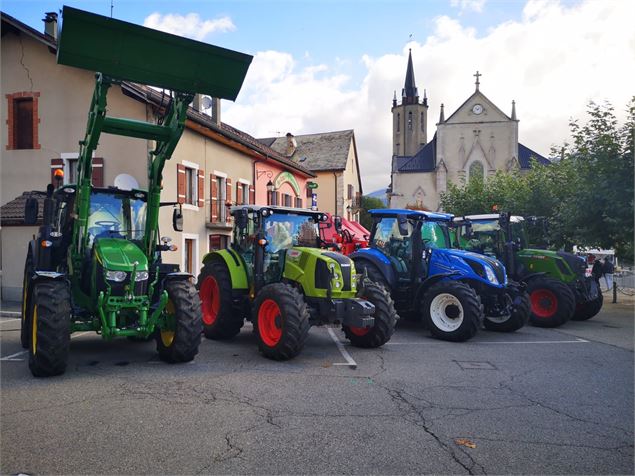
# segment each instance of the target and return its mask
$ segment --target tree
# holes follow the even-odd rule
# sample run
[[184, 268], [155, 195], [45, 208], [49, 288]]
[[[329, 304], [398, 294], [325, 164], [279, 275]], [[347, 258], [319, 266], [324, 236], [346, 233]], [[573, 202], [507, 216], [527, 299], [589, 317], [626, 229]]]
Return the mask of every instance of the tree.
[[361, 204], [360, 217], [360, 224], [366, 228], [366, 229], [370, 230], [372, 226], [372, 219], [368, 211], [372, 209], [379, 209], [386, 208], [383, 201], [378, 198], [366, 196], [362, 196]]

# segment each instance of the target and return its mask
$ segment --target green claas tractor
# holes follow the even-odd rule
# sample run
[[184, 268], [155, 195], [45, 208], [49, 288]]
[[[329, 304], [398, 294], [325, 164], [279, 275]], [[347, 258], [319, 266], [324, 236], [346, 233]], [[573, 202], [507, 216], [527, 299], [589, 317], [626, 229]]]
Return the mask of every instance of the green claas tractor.
[[495, 256], [503, 261], [510, 278], [526, 283], [531, 303], [530, 323], [542, 327], [554, 327], [562, 325], [570, 319], [577, 320], [586, 320], [596, 315], [602, 307], [603, 297], [595, 278], [585, 276], [586, 262], [572, 253], [528, 248], [527, 237], [524, 218], [506, 213], [495, 214], [471, 215], [454, 219], [457, 227], [456, 245], [468, 250]]
[[231, 208], [231, 214], [234, 218], [233, 243], [230, 248], [209, 253], [204, 258], [197, 285], [202, 303], [204, 335], [210, 339], [229, 339], [238, 334], [246, 319], [251, 320], [257, 335], [260, 350], [265, 357], [277, 360], [285, 360], [295, 357], [303, 348], [311, 325], [341, 324], [346, 336], [354, 346], [370, 348], [385, 344], [393, 333], [397, 317], [392, 301], [384, 288], [367, 279], [356, 276], [353, 262], [346, 256], [319, 248], [321, 244], [318, 225], [327, 219], [326, 214], [305, 209], [250, 205]]
[[[178, 266], [162, 263], [161, 252], [175, 249], [166, 237], [159, 242], [158, 223], [164, 164], [170, 158], [184, 130], [187, 110], [195, 92], [235, 100], [251, 60], [250, 56], [64, 6], [63, 23], [57, 55], [58, 63], [98, 71], [84, 139], [80, 143], [76, 184], [48, 186], [43, 211], [43, 222], [35, 239], [29, 243], [25, 266], [23, 295], [22, 344], [29, 352], [29, 367], [34, 376], [50, 376], [63, 373], [67, 365], [71, 332], [94, 331], [106, 339], [123, 336], [138, 340], [155, 336], [159, 357], [166, 362], [188, 362], [197, 354], [202, 331], [200, 302], [191, 275], [180, 272]], [[93, 154], [103, 133], [154, 141], [154, 148], [146, 157], [135, 159], [148, 161], [148, 190], [119, 186], [99, 188], [91, 184]], [[176, 91], [157, 123], [111, 117], [107, 105], [107, 94], [110, 87], [127, 80]], [[25, 223], [35, 224], [39, 209], [37, 199], [29, 199], [25, 211]], [[175, 207], [173, 218], [174, 230], [182, 230], [182, 215]]]

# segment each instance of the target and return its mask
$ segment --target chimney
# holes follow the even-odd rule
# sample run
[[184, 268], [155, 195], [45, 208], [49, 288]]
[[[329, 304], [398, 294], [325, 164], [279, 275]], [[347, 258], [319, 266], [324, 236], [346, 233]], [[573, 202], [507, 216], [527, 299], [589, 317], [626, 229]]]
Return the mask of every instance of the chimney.
[[45, 12], [46, 17], [43, 19], [44, 25], [44, 33], [55, 40], [57, 40], [57, 24], [58, 14], [54, 12]]
[[203, 96], [198, 93], [194, 95], [194, 96], [192, 104], [193, 109], [198, 112], [203, 112], [203, 106], [202, 101], [203, 103]]
[[216, 124], [220, 126], [221, 122], [221, 100], [220, 98], [212, 97], [211, 100], [211, 115], [212, 121]]
[[288, 157], [292, 157], [295, 152], [297, 148], [297, 142], [293, 134], [289, 132], [289, 133], [286, 134], [287, 142], [286, 150], [285, 155]]

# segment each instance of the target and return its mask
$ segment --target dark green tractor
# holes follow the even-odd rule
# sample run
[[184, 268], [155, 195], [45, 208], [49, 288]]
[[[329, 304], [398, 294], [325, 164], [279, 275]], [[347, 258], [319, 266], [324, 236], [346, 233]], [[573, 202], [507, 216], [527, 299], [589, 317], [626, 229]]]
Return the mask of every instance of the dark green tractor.
[[[191, 274], [180, 272], [177, 265], [163, 264], [160, 253], [174, 249], [166, 237], [160, 241], [158, 226], [164, 164], [170, 158], [184, 130], [187, 110], [195, 91], [234, 100], [237, 95], [251, 60], [249, 56], [64, 6], [63, 24], [58, 51], [58, 63], [98, 71], [84, 139], [80, 143], [76, 185], [62, 185], [61, 177], [48, 187], [44, 202], [43, 221], [36, 238], [29, 243], [24, 273], [22, 345], [29, 350], [29, 367], [34, 376], [49, 376], [64, 373], [67, 363], [71, 332], [95, 331], [105, 339], [123, 336], [133, 339], [155, 338], [160, 359], [169, 362], [188, 362], [197, 354], [202, 330], [200, 302]], [[148, 162], [148, 190], [112, 187], [100, 188], [91, 185], [92, 158], [101, 136], [106, 133], [155, 142], [148, 157], [137, 158]], [[175, 90], [160, 120], [154, 123], [108, 116], [107, 95], [109, 87], [127, 80]], [[38, 200], [29, 199], [26, 206], [25, 223], [34, 225], [38, 214]], [[175, 208], [173, 218], [174, 230], [182, 231], [182, 214]]]
[[233, 242], [230, 248], [209, 253], [203, 259], [203, 266], [197, 284], [202, 304], [204, 335], [211, 339], [229, 339], [238, 334], [246, 320], [251, 320], [257, 335], [260, 350], [265, 357], [277, 360], [286, 360], [294, 357], [303, 349], [311, 325], [341, 324], [345, 335], [353, 345], [368, 348], [378, 347], [386, 343], [393, 333], [397, 317], [391, 298], [384, 288], [356, 274], [354, 263], [346, 256], [322, 249], [318, 226], [328, 218], [325, 214], [305, 209], [250, 205], [231, 208], [231, 214], [234, 219]]
[[527, 237], [524, 218], [507, 213], [497, 214], [471, 215], [455, 219], [457, 227], [456, 244], [465, 249], [497, 257], [504, 263], [510, 278], [526, 283], [531, 302], [531, 311], [530, 320], [533, 325], [544, 327], [554, 327], [562, 325], [570, 319], [577, 320], [586, 320], [596, 315], [602, 307], [603, 297], [598, 284], [594, 278], [585, 276], [586, 266], [585, 260], [568, 252], [528, 248]]

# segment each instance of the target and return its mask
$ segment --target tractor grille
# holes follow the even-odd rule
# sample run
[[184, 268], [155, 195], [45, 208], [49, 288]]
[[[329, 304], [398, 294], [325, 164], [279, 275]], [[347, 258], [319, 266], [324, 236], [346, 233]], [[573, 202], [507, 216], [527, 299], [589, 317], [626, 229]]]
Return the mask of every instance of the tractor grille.
[[344, 284], [342, 290], [345, 291], [351, 291], [351, 260], [347, 257], [343, 255], [336, 253], [330, 252], [326, 252], [322, 254], [335, 260], [339, 265], [343, 280]]

